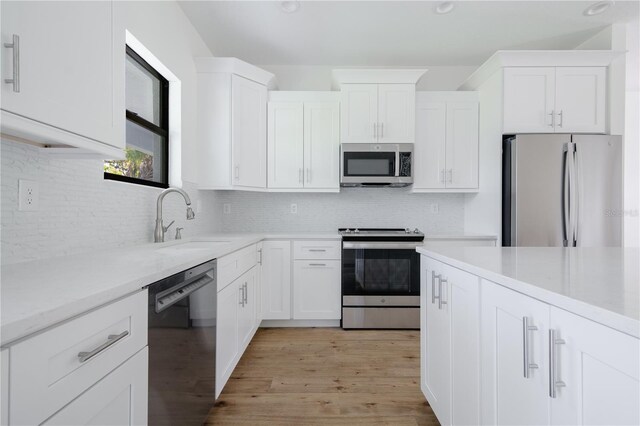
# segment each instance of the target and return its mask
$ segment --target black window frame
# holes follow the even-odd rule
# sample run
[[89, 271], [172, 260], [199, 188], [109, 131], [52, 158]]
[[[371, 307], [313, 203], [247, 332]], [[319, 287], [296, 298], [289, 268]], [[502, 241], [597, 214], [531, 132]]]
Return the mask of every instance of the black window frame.
[[104, 179], [112, 180], [161, 188], [169, 188], [169, 181], [168, 183], [169, 170], [169, 81], [156, 70], [130, 47], [126, 45], [126, 55], [130, 57], [160, 81], [160, 91], [159, 95], [160, 109], [160, 126], [157, 125], [141, 117], [135, 112], [127, 110], [125, 114], [127, 120], [155, 134], [164, 138], [163, 151], [163, 160], [164, 164], [163, 171], [162, 182], [158, 182], [126, 176], [104, 172]]

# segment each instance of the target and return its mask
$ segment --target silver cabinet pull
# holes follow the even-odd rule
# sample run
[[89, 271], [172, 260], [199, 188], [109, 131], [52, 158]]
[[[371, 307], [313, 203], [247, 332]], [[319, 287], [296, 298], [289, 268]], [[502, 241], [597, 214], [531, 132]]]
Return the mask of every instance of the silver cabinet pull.
[[244, 290], [243, 294], [244, 294], [243, 306], [248, 303], [248, 284], [246, 281], [244, 284]]
[[523, 325], [523, 360], [524, 374], [524, 378], [530, 378], [530, 369], [537, 369], [538, 365], [534, 363], [530, 363], [529, 354], [530, 351], [529, 334], [530, 331], [536, 331], [539, 329], [535, 326], [529, 325], [529, 321], [528, 317], [523, 317], [522, 321]]
[[299, 183], [303, 184], [303, 169], [301, 168], [299, 168]]
[[4, 43], [4, 47], [13, 49], [13, 55], [12, 74], [12, 78], [3, 80], [8, 84], [12, 84], [14, 93], [20, 93], [20, 39], [17, 34], [13, 34], [12, 39], [12, 43]]
[[94, 349], [88, 352], [79, 352], [77, 356], [82, 364], [105, 350], [130, 334], [128, 330], [127, 330], [117, 335], [108, 335], [107, 341], [102, 344]]
[[549, 125], [551, 128], [555, 127], [555, 111], [553, 110], [548, 114], [551, 118], [551, 123]]
[[444, 300], [443, 295], [443, 283], [448, 283], [448, 279], [440, 277], [439, 280], [439, 293], [438, 308], [442, 310], [442, 306], [447, 304], [447, 301]]
[[440, 173], [440, 182], [444, 184], [445, 182], [445, 169], [442, 169]]
[[306, 168], [306, 177], [307, 183], [310, 183], [311, 181], [311, 173], [310, 168]]
[[240, 300], [239, 304], [243, 307], [244, 307], [245, 299], [244, 295], [245, 289], [243, 284], [239, 289], [240, 290], [239, 294], [240, 296]]
[[239, 180], [240, 173], [240, 169], [239, 165], [235, 165], [234, 171], [235, 175], [236, 176], [234, 176], [236, 180]]
[[563, 125], [563, 112], [561, 109], [559, 113], [558, 114], [558, 115], [560, 119], [559, 124], [558, 122], [558, 127], [562, 127]]
[[[436, 274], [432, 270], [432, 303], [435, 303], [435, 300], [440, 300], [441, 294], [439, 293], [436, 297], [435, 288], [435, 280], [437, 280], [440, 282], [441, 278], [442, 280], [442, 275], [440, 274]], [[439, 290], [440, 292], [441, 288], [439, 285]]]
[[381, 125], [380, 138], [384, 138], [384, 123], [382, 123], [381, 122], [380, 127]]
[[325, 267], [327, 265], [323, 263], [309, 263], [309, 266], [321, 266]]
[[451, 169], [450, 168], [447, 172], [448, 176], [448, 182], [451, 183], [452, 183], [453, 174], [453, 170]]
[[556, 337], [556, 331], [550, 328], [549, 333], [549, 396], [552, 398], [556, 398], [556, 389], [559, 387], [564, 387], [567, 385], [562, 381], [557, 379], [557, 345], [565, 344], [565, 341]]
[[262, 259], [263, 253], [262, 249], [258, 249], [259, 258], [258, 259], [258, 264], [262, 265], [263, 257]]
[[373, 138], [376, 139], [377, 139], [377, 123], [372, 123], [373, 127]]
[[326, 249], [308, 249], [308, 251], [313, 252], [326, 252]]

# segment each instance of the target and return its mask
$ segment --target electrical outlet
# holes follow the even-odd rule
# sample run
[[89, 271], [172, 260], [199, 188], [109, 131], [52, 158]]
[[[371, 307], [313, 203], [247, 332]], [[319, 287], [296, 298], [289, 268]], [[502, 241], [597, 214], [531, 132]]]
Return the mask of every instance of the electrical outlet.
[[432, 215], [433, 214], [438, 214], [439, 212], [439, 205], [436, 203], [430, 205]]
[[24, 180], [20, 179], [19, 182], [19, 202], [18, 211], [38, 211], [38, 199], [39, 197], [38, 182], [29, 180]]
[[226, 214], [231, 214], [231, 204], [229, 203], [224, 203], [223, 206], [223, 213]]
[[294, 203], [290, 205], [290, 210], [291, 214], [297, 214], [297, 204]]

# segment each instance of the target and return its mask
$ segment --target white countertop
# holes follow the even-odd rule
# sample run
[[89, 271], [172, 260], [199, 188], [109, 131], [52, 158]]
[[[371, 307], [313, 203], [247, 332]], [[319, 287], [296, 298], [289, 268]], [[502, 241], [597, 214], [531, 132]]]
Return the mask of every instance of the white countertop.
[[[294, 234], [213, 234], [185, 240], [98, 251], [78, 255], [59, 257], [2, 266], [0, 296], [0, 345], [4, 345], [60, 322], [137, 291], [149, 284], [215, 258], [220, 257], [264, 239], [341, 239], [338, 233], [298, 233]], [[198, 248], [181, 251], [166, 250], [174, 245], [195, 242]]]
[[418, 248], [418, 252], [540, 300], [636, 337], [640, 337], [640, 249], [630, 248], [549, 248], [517, 247], [502, 248], [492, 247], [449, 247], [436, 249]]

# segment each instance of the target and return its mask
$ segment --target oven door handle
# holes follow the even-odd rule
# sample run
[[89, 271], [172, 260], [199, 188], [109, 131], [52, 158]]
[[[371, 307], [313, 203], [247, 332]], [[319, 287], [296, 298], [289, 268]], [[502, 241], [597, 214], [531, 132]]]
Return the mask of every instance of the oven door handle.
[[423, 245], [423, 241], [415, 242], [408, 241], [400, 242], [388, 242], [384, 241], [376, 242], [354, 242], [348, 241], [343, 243], [343, 249], [396, 249], [413, 250]]

